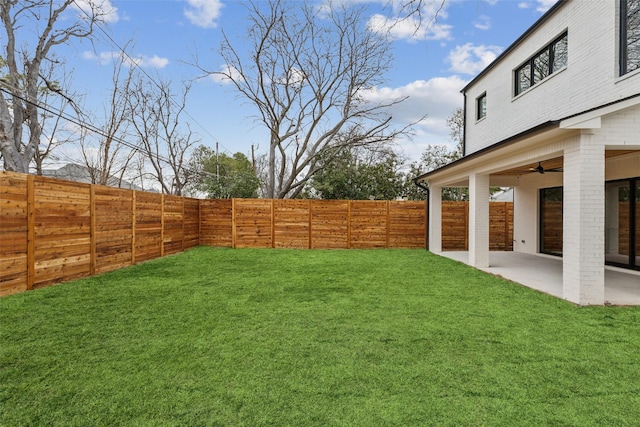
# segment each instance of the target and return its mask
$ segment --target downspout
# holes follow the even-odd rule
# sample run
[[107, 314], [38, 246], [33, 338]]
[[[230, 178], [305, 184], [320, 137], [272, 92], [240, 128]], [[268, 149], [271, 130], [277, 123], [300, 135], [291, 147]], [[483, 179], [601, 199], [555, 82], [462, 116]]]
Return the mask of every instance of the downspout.
[[425, 237], [425, 248], [428, 252], [429, 248], [429, 213], [428, 208], [430, 191], [429, 193], [429, 187], [418, 181], [415, 178], [413, 181], [416, 186], [424, 190], [426, 194], [425, 213], [426, 222]]
[[466, 154], [466, 130], [467, 114], [467, 110], [466, 93], [467, 92], [463, 91], [463, 119], [462, 140], [462, 156], [464, 157]]

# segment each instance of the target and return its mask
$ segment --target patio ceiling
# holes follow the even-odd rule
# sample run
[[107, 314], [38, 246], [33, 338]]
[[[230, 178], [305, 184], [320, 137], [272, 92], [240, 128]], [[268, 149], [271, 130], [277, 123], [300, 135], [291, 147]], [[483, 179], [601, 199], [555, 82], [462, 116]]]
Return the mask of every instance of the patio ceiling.
[[[536, 162], [494, 173], [491, 175], [500, 176], [520, 176], [526, 174], [539, 173], [536, 169], [540, 165]], [[541, 161], [540, 163], [545, 173], [561, 172], [563, 165], [563, 157], [561, 156]], [[605, 158], [611, 158], [637, 152], [634, 150], [605, 150]]]

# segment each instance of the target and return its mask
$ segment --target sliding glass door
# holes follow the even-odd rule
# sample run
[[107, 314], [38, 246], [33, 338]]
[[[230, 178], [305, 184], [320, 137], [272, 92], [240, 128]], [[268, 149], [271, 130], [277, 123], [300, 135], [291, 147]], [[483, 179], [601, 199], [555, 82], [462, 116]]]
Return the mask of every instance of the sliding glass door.
[[629, 268], [640, 269], [640, 228], [638, 224], [640, 217], [640, 178], [606, 182], [605, 219], [605, 259], [607, 264]]
[[[640, 177], [608, 182], [605, 186], [605, 262], [610, 265], [640, 270]], [[561, 256], [563, 251], [563, 187], [540, 189], [540, 252], [543, 253]]]
[[540, 189], [540, 252], [553, 255], [562, 255], [563, 247], [563, 187], [556, 187], [552, 188]]

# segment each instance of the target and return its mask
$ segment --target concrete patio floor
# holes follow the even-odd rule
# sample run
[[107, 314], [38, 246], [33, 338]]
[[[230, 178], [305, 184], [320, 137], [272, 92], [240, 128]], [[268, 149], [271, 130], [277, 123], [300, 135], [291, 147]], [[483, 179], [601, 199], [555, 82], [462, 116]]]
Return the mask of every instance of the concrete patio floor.
[[[563, 295], [562, 282], [562, 258], [544, 255], [534, 255], [515, 252], [490, 252], [489, 267], [480, 269], [487, 272], [562, 299]], [[640, 272], [607, 266], [605, 270], [605, 304], [620, 305], [640, 305]], [[450, 251], [436, 253], [437, 254], [463, 263], [468, 264], [468, 252]]]

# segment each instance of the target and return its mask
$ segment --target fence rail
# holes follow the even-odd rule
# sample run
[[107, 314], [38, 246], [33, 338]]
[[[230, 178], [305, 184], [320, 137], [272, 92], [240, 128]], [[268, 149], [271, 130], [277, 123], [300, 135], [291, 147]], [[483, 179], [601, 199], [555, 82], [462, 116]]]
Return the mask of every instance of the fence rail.
[[[248, 199], [202, 200], [64, 181], [50, 178], [6, 172], [0, 172], [0, 296], [23, 291], [108, 271], [171, 254], [199, 245], [230, 247], [351, 249], [362, 248], [424, 248], [426, 240], [426, 203], [403, 201], [287, 200]], [[443, 202], [443, 250], [466, 250], [467, 244], [468, 205], [460, 202]], [[512, 203], [491, 203], [491, 250], [510, 250], [512, 241]]]

